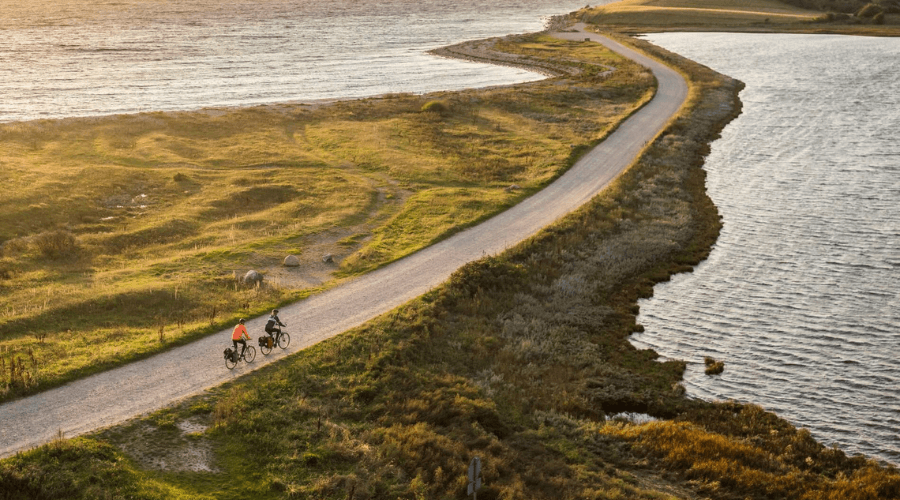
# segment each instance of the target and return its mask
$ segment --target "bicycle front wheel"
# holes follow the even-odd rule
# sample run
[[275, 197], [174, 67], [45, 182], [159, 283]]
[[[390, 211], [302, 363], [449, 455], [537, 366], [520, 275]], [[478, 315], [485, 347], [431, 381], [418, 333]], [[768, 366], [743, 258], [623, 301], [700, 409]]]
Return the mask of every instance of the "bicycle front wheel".
[[282, 332], [278, 342], [278, 346], [282, 349], [286, 349], [290, 343], [290, 337], [288, 333]]
[[255, 358], [256, 354], [256, 349], [252, 346], [248, 346], [245, 353], [244, 357], [246, 362], [248, 363], [252, 362]]

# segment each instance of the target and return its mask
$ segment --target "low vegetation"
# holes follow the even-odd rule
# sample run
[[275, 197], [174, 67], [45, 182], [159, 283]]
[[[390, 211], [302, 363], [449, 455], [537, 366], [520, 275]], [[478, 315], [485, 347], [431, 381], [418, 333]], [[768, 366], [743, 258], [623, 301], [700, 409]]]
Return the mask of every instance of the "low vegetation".
[[[786, 4], [793, 5], [801, 8], [836, 13], [850, 14], [862, 17], [872, 17], [878, 12], [894, 14], [900, 14], [900, 2], [897, 0], [876, 0], [872, 1], [868, 0], [781, 0]], [[872, 15], [866, 15], [865, 11], [870, 11]]]
[[613, 3], [581, 9], [577, 15], [583, 21], [623, 33], [643, 33], [661, 31], [706, 31], [832, 33], [880, 36], [900, 36], [900, 4], [895, 0], [800, 0], [754, 0], [735, 2], [720, 0], [623, 0]]
[[[702, 161], [719, 130], [738, 112], [739, 83], [640, 41], [625, 40], [673, 65], [691, 78], [690, 105], [615, 184], [581, 210], [500, 256], [469, 264], [454, 274], [448, 283], [366, 325], [154, 415], [71, 441], [62, 440], [0, 462], [0, 494], [8, 498], [220, 498], [427, 499], [466, 498], [466, 467], [474, 455], [483, 460], [484, 487], [477, 493], [480, 499], [547, 498], [703, 498], [724, 499], [803, 498], [896, 498], [900, 493], [900, 475], [896, 470], [820, 445], [806, 432], [753, 405], [703, 402], [684, 398], [680, 382], [684, 362], [657, 362], [654, 351], [634, 349], [627, 337], [636, 330], [637, 298], [652, 294], [652, 285], [703, 260], [721, 228], [717, 211], [705, 194]], [[641, 424], [619, 416], [619, 412], [642, 412], [654, 417]]]
[[721, 374], [724, 370], [724, 361], [717, 360], [711, 357], [705, 357], [704, 360], [705, 370], [705, 374], [710, 375], [714, 375]]
[[[578, 153], [604, 135], [652, 94], [653, 79], [646, 70], [593, 44], [568, 42], [537, 36], [487, 42], [501, 50], [529, 51], [531, 61], [567, 60], [564, 76], [512, 87], [421, 96], [405, 95], [314, 105], [287, 105], [0, 124], [0, 178], [7, 190], [0, 202], [0, 353], [0, 400], [32, 393], [96, 371], [119, 365], [216, 331], [244, 316], [259, 314], [276, 305], [298, 299], [339, 279], [382, 266], [504, 209], [550, 182], [572, 164]], [[267, 274], [262, 286], [243, 286], [238, 279], [250, 268]], [[300, 255], [302, 266], [292, 273], [279, 265], [287, 254]], [[325, 253], [332, 255], [335, 265], [321, 262]]]

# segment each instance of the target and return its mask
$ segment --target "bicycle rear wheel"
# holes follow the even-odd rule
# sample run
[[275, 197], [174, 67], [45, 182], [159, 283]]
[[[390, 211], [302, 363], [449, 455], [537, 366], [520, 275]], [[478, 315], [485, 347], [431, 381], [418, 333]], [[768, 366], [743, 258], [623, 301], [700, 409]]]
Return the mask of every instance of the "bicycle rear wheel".
[[236, 365], [238, 363], [234, 360], [234, 356], [229, 356], [225, 357], [225, 364], [226, 368], [230, 370], [233, 369]]
[[263, 355], [267, 355], [272, 351], [272, 347], [268, 347], [268, 343], [264, 343], [260, 345], [260, 350]]
[[284, 332], [282, 332], [278, 342], [278, 346], [282, 349], [286, 349], [290, 343], [290, 337], [288, 333]]
[[255, 358], [256, 354], [256, 349], [252, 346], [248, 346], [245, 352], [244, 358], [247, 363], [251, 363]]

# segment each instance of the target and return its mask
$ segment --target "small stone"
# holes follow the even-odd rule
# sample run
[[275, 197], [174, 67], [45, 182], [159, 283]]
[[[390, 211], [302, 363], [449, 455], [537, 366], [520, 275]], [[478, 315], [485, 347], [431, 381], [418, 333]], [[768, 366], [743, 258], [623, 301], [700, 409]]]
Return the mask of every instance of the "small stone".
[[300, 262], [298, 257], [295, 255], [287, 255], [283, 261], [283, 265], [287, 267], [296, 267], [300, 266]]
[[332, 263], [334, 262], [332, 254], [325, 254], [322, 258], [323, 263]]

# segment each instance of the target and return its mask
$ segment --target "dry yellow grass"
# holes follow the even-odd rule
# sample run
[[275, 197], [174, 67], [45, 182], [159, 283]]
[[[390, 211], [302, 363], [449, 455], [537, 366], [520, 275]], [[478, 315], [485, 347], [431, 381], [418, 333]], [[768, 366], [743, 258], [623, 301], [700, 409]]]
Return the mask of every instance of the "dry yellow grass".
[[674, 27], [692, 25], [714, 24], [728, 26], [746, 26], [764, 23], [792, 23], [814, 20], [821, 13], [797, 8], [779, 2], [764, 0], [753, 0], [737, 2], [724, 2], [720, 0], [625, 0], [619, 2], [591, 9], [592, 22], [600, 24], [657, 26]]
[[772, 0], [753, 0], [739, 1], [717, 0], [623, 0], [612, 4], [582, 9], [577, 15], [582, 21], [625, 33], [640, 33], [664, 31], [705, 31], [831, 33], [883, 36], [900, 36], [900, 22], [897, 15], [891, 14], [884, 17], [884, 24], [876, 24], [870, 19], [851, 16], [840, 18], [830, 17], [823, 11], [807, 9]]
[[[175, 113], [157, 113], [0, 124], [0, 178], [7, 191], [0, 203], [0, 362], [17, 364], [14, 373], [0, 363], [0, 399], [39, 390], [94, 371], [121, 364], [216, 330], [235, 320], [299, 298], [346, 275], [361, 273], [402, 257], [505, 208], [550, 182], [573, 162], [578, 151], [598, 140], [652, 94], [652, 78], [644, 69], [595, 45], [534, 36], [502, 43], [499, 48], [524, 53], [532, 60], [563, 60], [578, 70], [572, 75], [522, 85], [424, 96], [396, 95], [316, 106], [295, 104]], [[304, 263], [293, 276], [318, 273], [319, 280], [281, 287], [271, 274], [287, 275], [280, 262], [289, 254], [299, 255]], [[239, 287], [235, 279], [251, 268], [264, 272], [276, 287]], [[443, 113], [421, 111], [430, 101], [442, 101]], [[336, 265], [321, 264], [325, 244]]]

